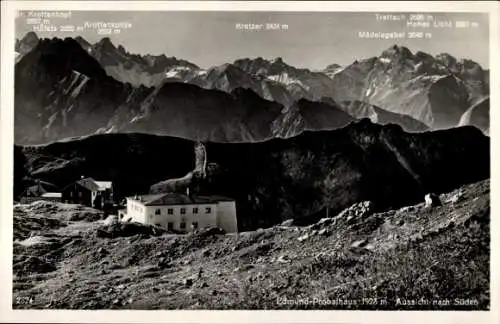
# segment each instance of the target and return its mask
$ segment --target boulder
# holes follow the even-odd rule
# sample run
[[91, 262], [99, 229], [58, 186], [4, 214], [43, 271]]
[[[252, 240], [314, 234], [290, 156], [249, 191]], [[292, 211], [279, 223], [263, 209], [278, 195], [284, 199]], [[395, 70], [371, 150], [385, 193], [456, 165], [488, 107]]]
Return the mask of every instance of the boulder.
[[373, 203], [370, 201], [361, 201], [363, 202], [356, 203], [352, 205], [348, 208], [339, 213], [333, 220], [341, 219], [345, 219], [349, 224], [359, 219], [364, 218], [369, 215], [373, 212]]
[[415, 206], [405, 206], [407, 207], [400, 208], [399, 211], [400, 213], [411, 212], [415, 210]]
[[356, 241], [351, 244], [351, 247], [356, 248], [365, 246], [367, 244], [367, 240], [365, 239], [361, 239]]
[[254, 268], [255, 267], [251, 264], [245, 264], [241, 266], [234, 269], [233, 272], [241, 272], [250, 270]]
[[104, 225], [112, 225], [118, 223], [118, 217], [114, 215], [111, 215], [109, 216], [103, 221]]
[[298, 237], [298, 241], [301, 242], [302, 242], [308, 239], [309, 238], [309, 234], [305, 233], [307, 234], [301, 235], [303, 236]]
[[293, 225], [294, 221], [293, 219], [288, 219], [281, 223], [281, 227], [282, 226], [288, 227]]
[[330, 234], [328, 230], [325, 228], [322, 229], [318, 231], [318, 235], [328, 235]]
[[463, 193], [461, 192], [457, 192], [449, 198], [446, 202], [452, 203], [453, 204], [461, 201], [463, 197]]
[[184, 286], [189, 287], [193, 285], [193, 280], [190, 278], [188, 278], [184, 280]]
[[425, 195], [425, 201], [426, 207], [435, 207], [440, 206], [442, 205], [438, 195], [437, 195], [433, 193], [429, 193]]
[[96, 251], [101, 255], [108, 255], [109, 253], [107, 250], [102, 247], [101, 247]]
[[287, 263], [291, 262], [290, 258], [286, 255], [280, 255], [282, 256], [278, 257], [277, 262], [280, 263]]

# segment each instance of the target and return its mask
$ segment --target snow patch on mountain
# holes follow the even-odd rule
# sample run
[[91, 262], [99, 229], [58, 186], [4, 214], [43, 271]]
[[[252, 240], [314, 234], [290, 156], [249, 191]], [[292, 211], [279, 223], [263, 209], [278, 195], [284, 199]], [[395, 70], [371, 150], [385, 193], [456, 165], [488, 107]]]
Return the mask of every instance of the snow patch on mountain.
[[143, 117], [144, 116], [138, 115], [136, 116], [134, 116], [130, 121], [130, 123], [136, 123], [140, 121]]
[[74, 98], [78, 96], [83, 88], [90, 79], [90, 78], [85, 75], [81, 74], [81, 78], [79, 78], [80, 80], [78, 84], [72, 92], [71, 95]]
[[181, 66], [176, 66], [170, 69], [165, 73], [165, 77], [170, 78], [174, 78], [179, 77], [181, 76], [183, 72], [191, 70], [190, 69], [189, 67]]
[[303, 84], [301, 80], [288, 76], [290, 75], [286, 72], [280, 74], [267, 76], [267, 79], [286, 85], [290, 85], [295, 84], [300, 86], [305, 89], [309, 89], [309, 87]]
[[435, 83], [436, 82], [449, 76], [447, 75], [421, 75], [409, 80], [409, 84], [420, 82], [422, 81], [427, 82]]

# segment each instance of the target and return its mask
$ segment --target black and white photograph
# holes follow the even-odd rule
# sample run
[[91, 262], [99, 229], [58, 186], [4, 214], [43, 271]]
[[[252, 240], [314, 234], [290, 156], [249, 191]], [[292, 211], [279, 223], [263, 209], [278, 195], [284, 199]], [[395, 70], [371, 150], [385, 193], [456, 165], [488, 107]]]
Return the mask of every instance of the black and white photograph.
[[209, 10], [120, 10], [118, 3], [115, 10], [83, 10], [16, 10], [13, 50], [13, 142], [7, 153], [13, 157], [12, 207], [11, 278], [12, 310], [246, 310], [489, 311], [491, 306], [490, 132], [491, 15], [487, 12], [421, 11], [373, 11]]

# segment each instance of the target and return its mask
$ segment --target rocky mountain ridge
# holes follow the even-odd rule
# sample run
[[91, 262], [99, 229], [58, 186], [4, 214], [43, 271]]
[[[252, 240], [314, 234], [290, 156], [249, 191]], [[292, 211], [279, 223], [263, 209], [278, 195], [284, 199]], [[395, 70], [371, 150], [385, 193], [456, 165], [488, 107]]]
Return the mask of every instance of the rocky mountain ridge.
[[[366, 119], [332, 131], [308, 131], [292, 138], [270, 140], [258, 143], [206, 143], [207, 159], [207, 179], [193, 187], [194, 192], [227, 196], [237, 199], [238, 223], [244, 228], [267, 227], [289, 218], [295, 218], [306, 223], [330, 213], [334, 213], [356, 202], [370, 200], [381, 210], [399, 207], [422, 200], [426, 193], [453, 190], [461, 185], [489, 178], [490, 173], [490, 140], [477, 129], [469, 126], [449, 130], [419, 133], [406, 133], [397, 125], [375, 125]], [[44, 180], [62, 187], [83, 175], [114, 182], [116, 197], [147, 193], [151, 185], [164, 180], [182, 177], [194, 168], [193, 141], [177, 138], [138, 134], [101, 134], [78, 140], [55, 143], [49, 145], [16, 147], [16, 187], [20, 187], [31, 178]]]
[[356, 62], [337, 73], [333, 78], [335, 92], [334, 96], [339, 100], [359, 100], [379, 106], [388, 111], [408, 115], [424, 123], [434, 129], [454, 127], [458, 124], [461, 115], [473, 104], [489, 93], [489, 73], [481, 68], [478, 63], [468, 60], [458, 60], [448, 54], [442, 54], [435, 57], [422, 52], [413, 53], [405, 47], [393, 46], [385, 51], [378, 57]]

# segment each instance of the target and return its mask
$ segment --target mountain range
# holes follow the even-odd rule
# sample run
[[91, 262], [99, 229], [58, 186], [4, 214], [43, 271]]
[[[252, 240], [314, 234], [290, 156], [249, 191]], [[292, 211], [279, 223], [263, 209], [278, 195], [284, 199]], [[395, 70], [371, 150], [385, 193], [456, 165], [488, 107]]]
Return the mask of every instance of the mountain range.
[[[322, 72], [290, 66], [281, 59], [246, 58], [204, 70], [195, 64], [175, 57], [130, 54], [122, 45], [115, 46], [108, 37], [92, 45], [81, 37], [61, 39], [39, 39], [32, 31], [16, 43], [15, 96], [15, 143], [45, 143], [70, 137], [113, 132], [142, 132], [182, 137], [191, 139], [228, 142], [259, 141], [275, 137], [291, 137], [307, 130], [333, 129], [344, 126], [357, 119], [366, 118], [381, 124], [395, 123], [412, 132], [454, 127], [458, 125], [474, 125], [487, 134], [489, 130], [489, 107], [481, 109], [473, 108], [480, 104], [489, 106], [489, 72], [471, 60], [458, 60], [447, 54], [433, 56], [420, 52], [414, 54], [405, 47], [393, 46], [377, 57], [354, 63], [345, 67], [334, 64], [330, 65]], [[475, 118], [468, 118], [472, 109]]]
[[484, 70], [475, 62], [468, 60], [458, 60], [447, 54], [440, 54], [435, 57], [422, 52], [413, 53], [405, 47], [394, 46], [384, 51], [379, 57], [356, 62], [335, 74], [333, 78], [333, 97], [339, 100], [351, 100], [356, 99], [379, 106], [386, 110], [410, 116], [424, 123], [434, 129], [448, 128], [456, 126], [462, 115], [467, 109], [478, 101], [489, 95], [489, 72]]

